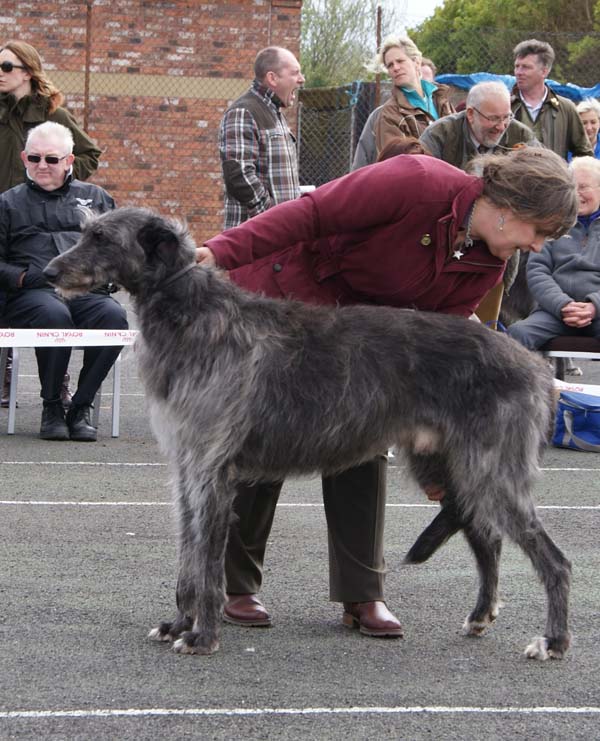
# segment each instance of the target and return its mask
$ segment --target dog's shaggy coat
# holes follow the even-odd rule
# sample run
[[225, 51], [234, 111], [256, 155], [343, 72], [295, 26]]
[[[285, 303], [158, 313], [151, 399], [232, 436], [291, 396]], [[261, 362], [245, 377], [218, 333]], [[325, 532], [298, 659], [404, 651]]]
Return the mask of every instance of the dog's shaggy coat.
[[67, 297], [110, 282], [123, 286], [135, 300], [141, 335], [136, 351], [151, 410], [154, 430], [171, 462], [179, 525], [178, 617], [150, 632], [156, 640], [173, 640], [176, 652], [210, 654], [218, 648], [224, 593], [224, 552], [237, 482], [282, 479], [288, 475], [337, 472], [370, 459], [394, 445], [405, 449], [411, 470], [421, 485], [441, 484], [446, 492], [440, 513], [410, 551], [408, 561], [423, 561], [450, 535], [462, 528], [477, 560], [480, 579], [478, 601], [465, 622], [465, 632], [478, 635], [495, 619], [498, 609], [498, 570], [502, 536], [507, 533], [528, 555], [548, 594], [546, 633], [528, 646], [525, 653], [533, 658], [562, 657], [569, 645], [568, 614], [570, 564], [546, 533], [537, 516], [531, 494], [550, 421], [553, 383], [546, 365], [509, 338], [463, 318], [405, 310], [361, 306], [333, 309], [264, 298], [241, 290], [215, 270], [194, 265], [194, 244], [184, 227], [144, 209], [121, 208], [85, 224], [79, 244], [50, 263], [45, 275]]

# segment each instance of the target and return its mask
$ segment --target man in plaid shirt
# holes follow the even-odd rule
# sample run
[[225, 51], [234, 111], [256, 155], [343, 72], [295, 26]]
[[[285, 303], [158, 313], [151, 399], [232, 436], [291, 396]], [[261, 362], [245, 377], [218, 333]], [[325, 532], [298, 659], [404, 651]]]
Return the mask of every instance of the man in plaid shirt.
[[295, 140], [281, 111], [295, 103], [295, 90], [305, 82], [299, 64], [292, 52], [280, 47], [268, 47], [257, 54], [254, 66], [255, 79], [250, 89], [233, 103], [223, 116], [219, 134], [219, 145], [225, 188], [224, 229], [235, 226], [279, 203], [296, 198], [300, 195], [297, 157]]

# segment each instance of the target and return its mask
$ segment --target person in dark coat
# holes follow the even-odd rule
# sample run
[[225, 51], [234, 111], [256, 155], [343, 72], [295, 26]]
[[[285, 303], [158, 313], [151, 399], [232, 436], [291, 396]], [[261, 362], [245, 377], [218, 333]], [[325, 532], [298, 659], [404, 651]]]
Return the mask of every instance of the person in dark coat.
[[492, 152], [499, 153], [523, 146], [541, 146], [530, 129], [514, 119], [510, 106], [510, 94], [507, 87], [501, 82], [490, 81], [477, 84], [470, 89], [466, 101], [466, 107], [464, 111], [447, 116], [431, 124], [419, 139], [432, 155], [464, 170], [472, 159], [480, 154]]
[[[487, 291], [501, 281], [507, 259], [518, 249], [539, 252], [546, 238], [564, 234], [576, 220], [577, 198], [574, 182], [565, 162], [548, 150], [525, 148], [502, 155], [485, 155], [480, 158], [481, 176], [469, 174], [427, 155], [400, 155], [360, 169], [320, 187], [298, 199], [281, 204], [239, 226], [210, 239], [197, 252], [198, 261], [222, 267], [236, 284], [274, 298], [292, 298], [310, 303], [330, 305], [372, 304], [441, 312], [469, 317]], [[382, 545], [385, 503], [385, 459], [384, 455], [369, 463], [323, 480], [323, 495], [329, 530], [331, 600], [344, 602], [343, 623], [371, 636], [401, 635], [401, 627], [391, 619], [383, 601], [384, 558]], [[282, 482], [254, 485], [252, 505], [255, 509], [254, 549], [245, 580], [238, 580], [235, 588], [261, 604], [256, 594], [261, 587], [264, 552]]]
[[[79, 125], [71, 113], [63, 108], [64, 96], [45, 74], [40, 56], [35, 48], [22, 40], [9, 40], [0, 49], [0, 193], [25, 181], [25, 169], [20, 158], [28, 132], [36, 126], [48, 120], [60, 123], [70, 129], [74, 142], [73, 153], [75, 157], [73, 168], [76, 179], [85, 180], [97, 169], [101, 152]], [[9, 350], [5, 376], [2, 380], [2, 392], [0, 406], [7, 407], [12, 365], [12, 350]], [[69, 405], [71, 398], [68, 373], [60, 390], [63, 403]], [[0, 316], [7, 298], [3, 292], [0, 296]]]
[[545, 146], [566, 159], [569, 152], [576, 156], [592, 156], [593, 152], [590, 146], [582, 123], [579, 117], [574, 102], [554, 92], [545, 82], [554, 62], [555, 54], [551, 44], [534, 39], [529, 39], [518, 44], [514, 49], [514, 73], [516, 80], [511, 97], [511, 107], [516, 120], [531, 128], [537, 139]]
[[[109, 287], [64, 301], [46, 281], [42, 271], [53, 258], [72, 247], [78, 240], [82, 222], [93, 213], [103, 213], [115, 207], [112, 197], [100, 187], [72, 179], [73, 139], [70, 130], [55, 122], [48, 121], [30, 131], [21, 159], [27, 170], [27, 181], [8, 190], [0, 196], [0, 289], [6, 292], [5, 318], [12, 328], [85, 329], [128, 329], [125, 310], [110, 294]], [[97, 432], [91, 423], [91, 408], [96, 393], [120, 352], [121, 347], [86, 347], [76, 392], [66, 418], [60, 395], [61, 387], [70, 360], [70, 348], [36, 348], [43, 406], [40, 438], [49, 440], [95, 441]]]

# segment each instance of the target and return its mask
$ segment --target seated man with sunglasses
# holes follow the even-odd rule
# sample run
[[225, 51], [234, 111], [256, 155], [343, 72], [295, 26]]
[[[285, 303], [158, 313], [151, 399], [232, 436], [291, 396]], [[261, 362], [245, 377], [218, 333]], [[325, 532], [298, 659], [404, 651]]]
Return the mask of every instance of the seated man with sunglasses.
[[[46, 122], [30, 130], [21, 157], [27, 172], [26, 182], [0, 194], [0, 291], [6, 291], [7, 298], [3, 316], [12, 328], [95, 329], [128, 329], [125, 309], [110, 295], [110, 287], [64, 301], [45, 280], [42, 271], [52, 258], [68, 249], [77, 242], [82, 222], [90, 212], [102, 213], [114, 208], [114, 201], [108, 193], [98, 186], [72, 179], [73, 138], [69, 129], [55, 122]], [[122, 348], [116, 347], [86, 347], [77, 389], [66, 417], [60, 397], [61, 386], [70, 358], [70, 348], [36, 348], [43, 409], [40, 437], [47, 440], [95, 441], [98, 433], [91, 423], [90, 411], [96, 393]]]
[[433, 156], [464, 170], [469, 162], [478, 154], [507, 151], [520, 146], [541, 146], [530, 128], [515, 120], [511, 111], [510, 96], [509, 90], [502, 82], [481, 82], [471, 88], [467, 97], [465, 110], [442, 118], [431, 124], [419, 138], [422, 143]]

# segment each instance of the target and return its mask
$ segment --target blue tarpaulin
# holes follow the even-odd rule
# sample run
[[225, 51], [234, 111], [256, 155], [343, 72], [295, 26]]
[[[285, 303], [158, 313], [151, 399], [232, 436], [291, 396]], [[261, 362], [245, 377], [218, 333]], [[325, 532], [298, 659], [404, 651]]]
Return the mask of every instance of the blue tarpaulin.
[[[502, 75], [482, 72], [467, 75], [451, 74], [444, 74], [436, 76], [436, 81], [443, 84], [452, 85], [460, 89], [468, 90], [474, 85], [481, 82], [490, 81], [501, 81], [511, 90], [515, 83], [515, 77], [512, 75]], [[546, 82], [553, 91], [577, 103], [587, 98], [600, 98], [600, 83], [590, 88], [581, 87], [572, 83], [562, 84], [548, 78]]]

